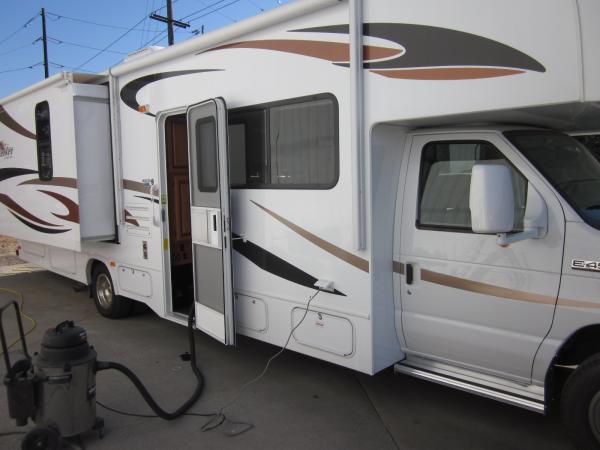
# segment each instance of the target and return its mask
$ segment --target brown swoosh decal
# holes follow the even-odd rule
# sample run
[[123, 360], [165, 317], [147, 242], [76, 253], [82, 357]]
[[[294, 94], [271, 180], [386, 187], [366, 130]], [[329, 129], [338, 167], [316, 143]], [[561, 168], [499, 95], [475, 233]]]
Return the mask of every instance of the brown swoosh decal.
[[27, 138], [36, 140], [36, 135], [25, 128], [21, 125], [11, 116], [7, 112], [1, 104], [0, 107], [0, 122], [10, 129], [19, 134]]
[[[280, 40], [267, 40], [245, 41], [228, 44], [212, 49], [216, 50], [236, 48], [259, 49], [276, 51], [297, 54], [305, 56], [317, 58], [333, 62], [347, 62], [349, 59], [349, 43], [319, 41], [282, 39]], [[403, 53], [403, 49], [398, 49], [364, 45], [363, 50], [364, 60], [378, 60], [392, 57], [399, 56]]]
[[368, 261], [353, 254], [322, 239], [310, 232], [289, 221], [281, 216], [270, 210], [251, 200], [251, 202], [280, 222], [315, 245], [327, 252], [341, 259], [359, 269], [365, 272], [369, 273], [369, 263]]
[[54, 177], [48, 181], [42, 181], [38, 178], [25, 181], [18, 185], [35, 185], [54, 186], [74, 188], [77, 188], [77, 180], [73, 178], [61, 177]]
[[[476, 293], [514, 300], [530, 302], [541, 304], [552, 305], [556, 303], [560, 306], [569, 307], [588, 308], [592, 308], [596, 309], [600, 308], [600, 304], [592, 302], [559, 298], [557, 303], [556, 297], [511, 289], [489, 284], [443, 274], [425, 269], [421, 269], [421, 280], [444, 286]], [[402, 274], [404, 273], [404, 264], [393, 260], [393, 271]]]
[[50, 223], [38, 218], [26, 210], [5, 194], [0, 194], [0, 203], [4, 204], [7, 207], [11, 210], [28, 219], [39, 224], [49, 226], [55, 227], [59, 225]]
[[373, 73], [390, 78], [400, 79], [421, 80], [464, 80], [490, 78], [507, 76], [525, 73], [525, 70], [494, 68], [444, 67], [442, 68], [408, 69], [388, 70], [371, 70]]
[[123, 188], [125, 189], [134, 191], [146, 194], [149, 194], [149, 187], [145, 186], [143, 183], [127, 179], [123, 179]]
[[130, 212], [128, 210], [124, 209], [125, 217], [125, 222], [135, 226], [138, 226], [139, 228], [139, 222], [131, 217], [132, 216]]
[[79, 223], [79, 209], [77, 204], [70, 199], [60, 194], [50, 191], [40, 190], [39, 192], [44, 193], [54, 198], [63, 204], [67, 208], [68, 212], [66, 215], [60, 215], [55, 213], [51, 213], [58, 218], [75, 223]]

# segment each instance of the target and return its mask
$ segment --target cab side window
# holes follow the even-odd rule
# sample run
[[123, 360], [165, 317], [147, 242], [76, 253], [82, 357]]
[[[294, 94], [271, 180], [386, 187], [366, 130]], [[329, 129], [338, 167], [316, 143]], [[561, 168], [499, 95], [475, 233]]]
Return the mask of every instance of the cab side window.
[[514, 231], [522, 231], [526, 203], [527, 181], [508, 161], [495, 146], [488, 142], [480, 141], [454, 141], [450, 142], [430, 142], [423, 148], [421, 163], [419, 193], [419, 207], [417, 223], [418, 228], [437, 229], [452, 231], [472, 231], [471, 224], [471, 214], [469, 206], [470, 187], [472, 167], [476, 164], [503, 164], [510, 168], [512, 176], [515, 199], [515, 214]]

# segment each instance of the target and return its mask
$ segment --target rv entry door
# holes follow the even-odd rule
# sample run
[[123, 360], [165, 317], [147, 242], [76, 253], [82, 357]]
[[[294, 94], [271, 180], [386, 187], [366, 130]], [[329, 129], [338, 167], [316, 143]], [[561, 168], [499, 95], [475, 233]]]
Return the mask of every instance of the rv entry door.
[[190, 107], [187, 112], [190, 183], [191, 226], [196, 320], [196, 327], [227, 345], [234, 345], [235, 339], [233, 308], [233, 287], [231, 261], [230, 199], [228, 172], [227, 125], [227, 109], [223, 99], [217, 98]]

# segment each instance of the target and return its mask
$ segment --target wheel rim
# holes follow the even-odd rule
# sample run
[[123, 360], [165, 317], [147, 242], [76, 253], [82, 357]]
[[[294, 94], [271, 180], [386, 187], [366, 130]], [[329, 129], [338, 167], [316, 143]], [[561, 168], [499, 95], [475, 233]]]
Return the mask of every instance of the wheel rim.
[[111, 307], [113, 300], [113, 291], [111, 282], [109, 278], [106, 274], [100, 274], [96, 281], [96, 290], [98, 301], [100, 305], [103, 309], [108, 309]]
[[589, 406], [588, 415], [590, 427], [597, 441], [600, 442], [600, 392], [597, 392], [592, 399]]

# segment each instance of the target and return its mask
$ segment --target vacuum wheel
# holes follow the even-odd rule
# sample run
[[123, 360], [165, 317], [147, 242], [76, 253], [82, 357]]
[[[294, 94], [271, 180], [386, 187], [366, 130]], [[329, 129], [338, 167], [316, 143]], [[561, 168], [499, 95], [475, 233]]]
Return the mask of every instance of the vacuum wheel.
[[41, 426], [42, 427], [37, 427], [27, 433], [22, 441], [21, 450], [59, 450], [61, 445], [61, 441], [59, 433], [54, 428]]

